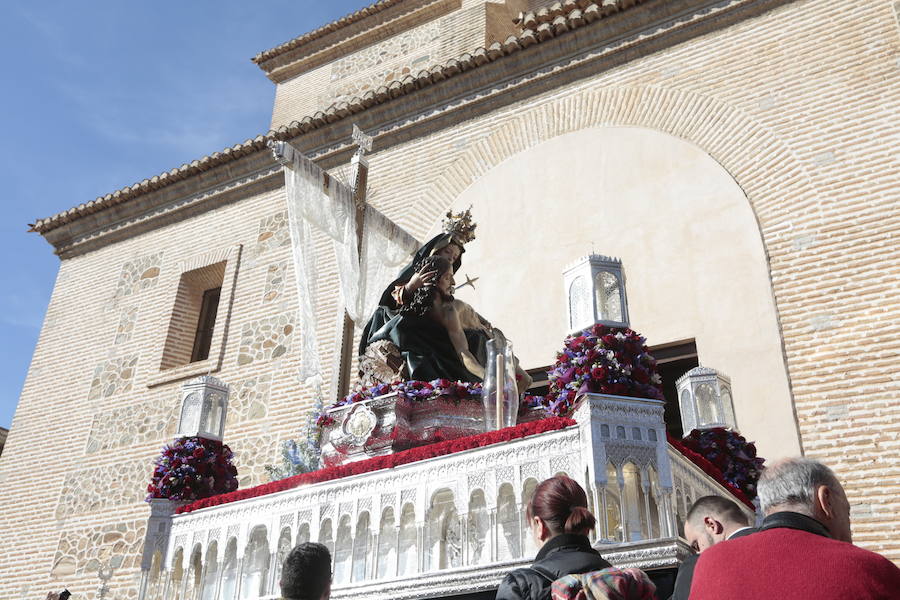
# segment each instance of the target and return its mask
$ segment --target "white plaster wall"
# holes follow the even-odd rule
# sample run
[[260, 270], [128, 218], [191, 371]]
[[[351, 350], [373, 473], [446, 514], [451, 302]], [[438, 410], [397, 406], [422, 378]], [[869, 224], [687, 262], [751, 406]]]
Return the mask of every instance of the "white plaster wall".
[[456, 198], [454, 211], [472, 205], [479, 237], [469, 244], [457, 280], [461, 284], [467, 275], [481, 279], [457, 294], [509, 335], [526, 369], [552, 363], [566, 333], [566, 310], [561, 271], [579, 257], [592, 251], [622, 258], [624, 264], [632, 327], [646, 336], [651, 346], [695, 338], [701, 364], [721, 370], [732, 378], [738, 427], [750, 440], [757, 440], [761, 455], [770, 458], [799, 454], [799, 443], [764, 250], [753, 212], [743, 191], [724, 169], [701, 149], [668, 134], [636, 127], [605, 127], [583, 130], [555, 138], [514, 156], [489, 172]]

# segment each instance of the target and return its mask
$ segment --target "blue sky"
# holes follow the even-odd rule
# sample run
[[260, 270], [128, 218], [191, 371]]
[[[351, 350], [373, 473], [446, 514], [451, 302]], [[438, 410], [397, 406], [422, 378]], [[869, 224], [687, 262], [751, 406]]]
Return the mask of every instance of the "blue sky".
[[0, 9], [0, 44], [5, 60], [0, 99], [0, 191], [2, 260], [0, 270], [0, 426], [10, 427], [60, 263], [42, 237], [27, 232], [28, 224], [267, 131], [275, 88], [250, 57], [371, 3], [363, 0], [210, 0], [139, 2], [97, 0], [87, 3], [53, 0], [34, 3], [6, 2]]

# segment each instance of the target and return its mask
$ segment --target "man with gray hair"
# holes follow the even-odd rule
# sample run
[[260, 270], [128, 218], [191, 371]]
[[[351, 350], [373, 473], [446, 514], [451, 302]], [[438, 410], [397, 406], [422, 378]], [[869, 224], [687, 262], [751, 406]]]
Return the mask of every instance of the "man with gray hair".
[[830, 468], [819, 462], [803, 458], [791, 458], [778, 461], [764, 470], [757, 486], [762, 511], [766, 516], [759, 531], [752, 535], [718, 544], [704, 552], [698, 560], [691, 589], [690, 600], [718, 600], [722, 598], [798, 600], [876, 599], [885, 600], [900, 598], [900, 569], [882, 556], [851, 545], [850, 506], [843, 488]]

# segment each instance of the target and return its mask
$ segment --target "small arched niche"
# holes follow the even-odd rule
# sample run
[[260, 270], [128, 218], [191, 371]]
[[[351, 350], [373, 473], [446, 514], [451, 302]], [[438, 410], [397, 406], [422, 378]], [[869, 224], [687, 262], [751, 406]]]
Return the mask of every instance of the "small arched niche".
[[250, 534], [244, 555], [243, 570], [240, 588], [240, 596], [242, 600], [248, 600], [267, 594], [266, 586], [270, 565], [269, 548], [267, 530], [265, 526], [260, 525], [253, 528]]

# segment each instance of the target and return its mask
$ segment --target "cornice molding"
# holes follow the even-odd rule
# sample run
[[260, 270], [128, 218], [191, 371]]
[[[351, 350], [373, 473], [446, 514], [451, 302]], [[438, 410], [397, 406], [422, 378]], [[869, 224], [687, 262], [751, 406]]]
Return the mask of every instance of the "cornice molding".
[[173, 189], [138, 197], [114, 209], [115, 220], [100, 218], [106, 215], [74, 221], [43, 235], [55, 248], [54, 253], [64, 259], [85, 253], [110, 243], [120, 241], [212, 208], [241, 200], [253, 195], [273, 191], [283, 186], [283, 167], [271, 160], [269, 164], [198, 191], [192, 191], [187, 184], [184, 195]]
[[[352, 53], [360, 49], [450, 13], [461, 7], [461, 0], [407, 0], [391, 3], [390, 7], [376, 13], [372, 12], [358, 25], [346, 25], [325, 30], [348, 17], [319, 29], [258, 55], [252, 59], [266, 74], [269, 79], [276, 83], [281, 83], [317, 67]], [[322, 35], [306, 38], [320, 31], [324, 31]]]
[[[30, 228], [46, 237], [62, 256], [73, 246], [97, 235], [85, 235], [84, 230], [108, 231], [117, 227], [106, 222], [113, 216], [118, 225], [120, 212], [135, 213], [129, 206], [139, 198], [149, 220], [151, 212], [172, 214], [157, 201], [145, 199], [148, 194], [183, 183], [178, 189], [183, 196], [205, 194], [206, 173], [220, 167], [239, 178], [252, 173], [261, 156], [274, 165], [266, 145], [273, 140], [290, 141], [326, 170], [347, 162], [355, 149], [350, 135], [353, 122], [373, 136], [378, 151], [408, 142], [512, 104], [593, 76], [631, 61], [638, 55], [646, 55], [762, 13], [795, 0], [650, 0], [632, 7], [633, 0], [617, 0], [630, 9], [601, 18], [599, 11], [591, 23], [585, 17], [588, 9], [566, 17], [565, 27], [558, 19], [491, 46], [381, 88], [346, 103], [341, 103], [278, 129], [69, 210], [38, 221]], [[90, 215], [95, 215], [92, 226], [81, 226], [82, 233], [57, 231]], [[168, 202], [184, 202], [175, 194], [167, 193]], [[531, 45], [541, 49], [525, 52]]]

